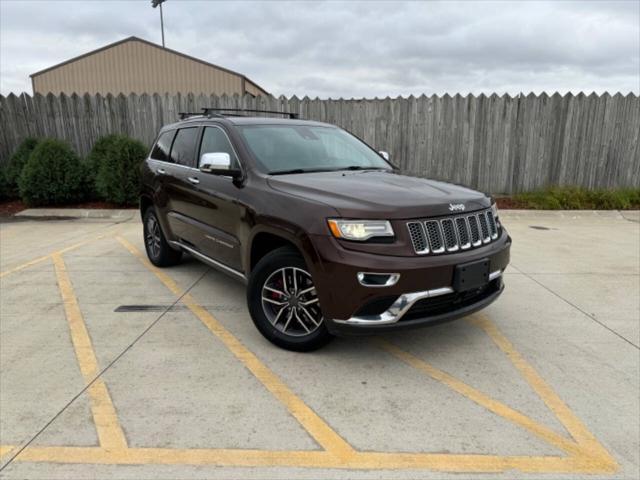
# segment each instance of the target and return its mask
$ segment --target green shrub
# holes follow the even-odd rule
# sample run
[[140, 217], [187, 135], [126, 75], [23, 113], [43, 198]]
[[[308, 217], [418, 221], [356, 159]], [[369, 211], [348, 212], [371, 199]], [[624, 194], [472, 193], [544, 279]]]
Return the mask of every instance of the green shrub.
[[119, 135], [108, 135], [102, 137], [97, 140], [86, 159], [86, 164], [95, 182], [95, 180], [99, 167], [105, 160], [108, 154], [108, 151], [111, 145], [115, 142]]
[[18, 148], [10, 158], [6, 166], [0, 173], [0, 197], [8, 199], [16, 199], [20, 197], [18, 182], [24, 166], [32, 152], [38, 144], [38, 140], [34, 138], [27, 138], [22, 142]]
[[35, 206], [40, 205], [56, 205], [76, 202], [84, 200], [86, 196], [86, 169], [80, 160], [67, 143], [54, 139], [47, 139], [40, 141], [29, 157], [18, 180], [20, 195], [23, 201], [29, 205]]
[[141, 143], [124, 135], [111, 135], [102, 138], [95, 144], [88, 158], [88, 165], [96, 172], [95, 185], [97, 193], [103, 200], [120, 205], [133, 205], [138, 202], [140, 190], [140, 166], [147, 153], [147, 148]]
[[0, 200], [7, 200], [11, 198], [10, 193], [10, 188], [6, 176], [6, 167], [0, 169]]
[[606, 190], [600, 189], [593, 190], [577, 187], [553, 187], [547, 189], [517, 194], [513, 198], [521, 208], [552, 210], [564, 209], [569, 210], [577, 209], [598, 210], [617, 210], [636, 209], [640, 208], [640, 189], [631, 188]]

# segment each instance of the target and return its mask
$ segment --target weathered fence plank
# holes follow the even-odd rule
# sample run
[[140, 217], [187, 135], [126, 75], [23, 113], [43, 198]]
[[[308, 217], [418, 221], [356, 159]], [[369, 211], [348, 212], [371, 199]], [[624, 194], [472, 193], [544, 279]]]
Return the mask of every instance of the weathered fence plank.
[[640, 185], [640, 101], [637, 95], [532, 95], [426, 96], [390, 99], [356, 100], [326, 100], [303, 98], [197, 95], [193, 94], [163, 95], [94, 95], [0, 96], [0, 166], [26, 137], [55, 137], [68, 141], [81, 156], [86, 156], [98, 138], [109, 133], [124, 133], [150, 145], [162, 125], [176, 121], [181, 111], [199, 112], [202, 107], [265, 109], [300, 113], [303, 118], [328, 122], [345, 128], [380, 150], [388, 150], [394, 163], [407, 173], [451, 181], [495, 193], [513, 193], [553, 185], [577, 185], [592, 188], [610, 188]]

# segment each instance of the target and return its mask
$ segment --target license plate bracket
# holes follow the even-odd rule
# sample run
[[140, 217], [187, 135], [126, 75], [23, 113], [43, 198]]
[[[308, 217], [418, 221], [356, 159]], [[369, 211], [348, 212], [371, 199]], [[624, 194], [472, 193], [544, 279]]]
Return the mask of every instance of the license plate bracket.
[[490, 262], [488, 258], [480, 260], [458, 265], [455, 268], [453, 282], [453, 290], [460, 292], [480, 288], [486, 285], [489, 281], [489, 276]]

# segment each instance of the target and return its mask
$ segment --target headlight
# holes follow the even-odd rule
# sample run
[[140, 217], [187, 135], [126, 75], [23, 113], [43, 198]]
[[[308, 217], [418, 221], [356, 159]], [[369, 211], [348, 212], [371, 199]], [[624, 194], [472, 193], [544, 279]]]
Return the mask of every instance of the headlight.
[[491, 210], [494, 217], [496, 220], [498, 217], [498, 212], [497, 203], [494, 202], [491, 206]]
[[376, 237], [394, 237], [394, 232], [392, 226], [387, 220], [354, 220], [328, 219], [328, 225], [333, 235], [337, 238], [341, 238], [349, 240], [364, 241]]

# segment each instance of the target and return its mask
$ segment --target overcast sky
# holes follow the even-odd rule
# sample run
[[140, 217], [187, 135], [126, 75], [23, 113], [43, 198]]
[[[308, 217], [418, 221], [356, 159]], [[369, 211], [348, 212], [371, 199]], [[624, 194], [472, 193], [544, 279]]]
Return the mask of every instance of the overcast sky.
[[[340, 98], [455, 93], [585, 92], [640, 92], [640, 1], [592, 1], [404, 2], [241, 2], [168, 0], [164, 5], [166, 39], [168, 47], [242, 73], [273, 94]], [[29, 74], [131, 35], [161, 43], [159, 13], [148, 1], [102, 1], [92, 0], [58, 1], [0, 0], [0, 93], [31, 91]]]

